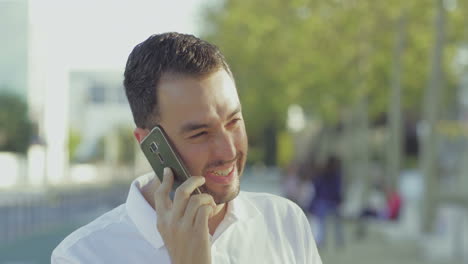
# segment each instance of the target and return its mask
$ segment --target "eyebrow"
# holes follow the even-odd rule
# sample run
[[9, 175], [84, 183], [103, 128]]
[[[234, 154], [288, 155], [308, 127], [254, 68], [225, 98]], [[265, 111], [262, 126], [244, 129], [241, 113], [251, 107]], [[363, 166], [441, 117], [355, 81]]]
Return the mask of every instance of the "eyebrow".
[[[199, 129], [208, 128], [209, 126], [208, 124], [198, 123], [191, 123], [189, 122], [181, 127], [180, 132], [182, 134], [197, 130]], [[239, 104], [234, 111], [230, 114], [229, 115], [227, 119], [230, 119], [237, 114], [241, 112], [241, 105]]]

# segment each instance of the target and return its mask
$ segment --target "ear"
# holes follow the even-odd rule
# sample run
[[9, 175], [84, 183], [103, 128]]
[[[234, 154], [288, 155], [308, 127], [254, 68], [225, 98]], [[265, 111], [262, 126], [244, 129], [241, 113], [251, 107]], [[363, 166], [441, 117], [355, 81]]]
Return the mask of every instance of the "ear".
[[139, 127], [135, 128], [134, 132], [133, 132], [136, 139], [137, 139], [138, 143], [142, 143], [140, 142], [149, 134], [149, 130], [148, 129], [138, 128]]

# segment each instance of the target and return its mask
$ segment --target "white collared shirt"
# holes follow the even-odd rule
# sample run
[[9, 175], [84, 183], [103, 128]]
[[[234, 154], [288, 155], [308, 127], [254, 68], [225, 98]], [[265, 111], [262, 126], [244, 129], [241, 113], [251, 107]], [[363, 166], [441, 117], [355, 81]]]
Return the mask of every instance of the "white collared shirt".
[[[237, 263], [247, 264], [274, 263], [288, 264], [299, 263], [321, 264], [321, 260], [316, 247], [307, 218], [299, 207], [289, 200], [271, 194], [259, 193], [242, 192], [228, 204], [227, 213], [211, 238], [212, 264]], [[137, 178], [131, 185], [126, 203], [112, 210], [85, 226], [78, 229], [62, 241], [53, 252], [51, 260], [52, 264], [65, 263], [152, 263], [161, 264], [170, 263], [170, 258], [156, 226], [156, 213], [144, 198], [140, 191], [143, 186], [149, 183], [153, 176], [149, 174]]]

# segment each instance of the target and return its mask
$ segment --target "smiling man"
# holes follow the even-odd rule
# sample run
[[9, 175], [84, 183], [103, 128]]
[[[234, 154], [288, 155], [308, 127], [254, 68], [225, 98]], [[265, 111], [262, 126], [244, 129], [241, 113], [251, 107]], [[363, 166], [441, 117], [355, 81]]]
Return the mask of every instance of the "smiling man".
[[[192, 176], [178, 187], [172, 200], [170, 194], [174, 179], [171, 169], [165, 168], [162, 183], [153, 173], [139, 177], [132, 183], [126, 203], [118, 207], [71, 234], [52, 253], [52, 263], [171, 263], [175, 264], [244, 263], [321, 263], [307, 219], [300, 208], [289, 200], [269, 194], [240, 192], [240, 183], [245, 164], [248, 146], [241, 105], [231, 70], [217, 47], [193, 36], [176, 33], [167, 33], [152, 36], [135, 47], [128, 59], [125, 71], [124, 85], [136, 125], [134, 135], [140, 143], [156, 124], [163, 128]], [[196, 188], [201, 188], [202, 194], [192, 194]]]

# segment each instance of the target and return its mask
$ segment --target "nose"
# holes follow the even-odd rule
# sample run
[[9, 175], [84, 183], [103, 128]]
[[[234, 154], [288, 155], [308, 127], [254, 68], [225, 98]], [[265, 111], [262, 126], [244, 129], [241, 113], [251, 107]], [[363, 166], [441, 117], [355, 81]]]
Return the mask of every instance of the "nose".
[[224, 161], [228, 161], [233, 160], [236, 156], [237, 153], [233, 136], [230, 132], [231, 131], [224, 130], [220, 132], [219, 132], [217, 136], [214, 138], [213, 146], [213, 150], [214, 158], [217, 160]]

